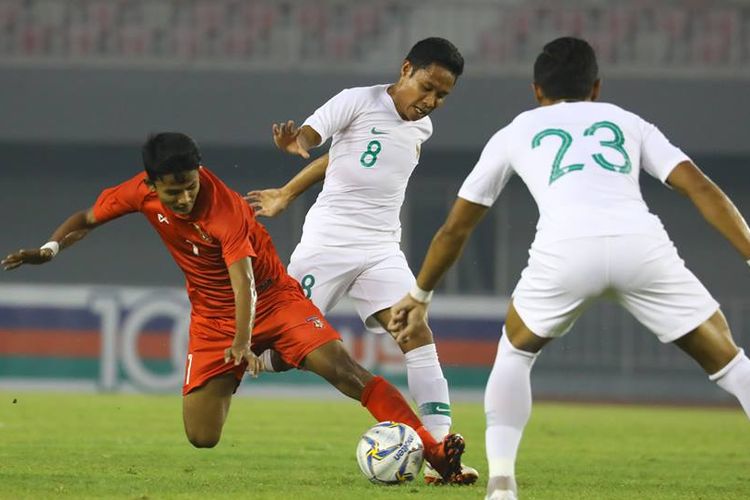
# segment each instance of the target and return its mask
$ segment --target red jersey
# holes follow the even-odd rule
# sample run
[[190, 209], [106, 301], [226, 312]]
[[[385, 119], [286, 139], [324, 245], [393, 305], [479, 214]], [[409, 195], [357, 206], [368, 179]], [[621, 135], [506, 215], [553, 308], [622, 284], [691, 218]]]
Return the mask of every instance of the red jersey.
[[241, 258], [251, 257], [258, 299], [256, 307], [257, 319], [289, 300], [298, 300], [304, 297], [298, 283], [288, 275], [277, 254], [270, 237], [262, 224], [257, 221], [252, 210], [238, 193], [234, 192], [204, 166], [199, 168], [200, 187], [193, 211], [187, 216], [177, 214], [163, 207], [157, 195], [146, 183], [147, 173], [143, 172], [117, 186], [104, 190], [99, 196], [93, 208], [94, 216], [98, 222], [105, 222], [132, 212], [141, 212], [155, 229], [185, 276], [187, 291], [194, 313], [204, 317], [235, 317], [234, 295], [229, 276], [228, 267]]

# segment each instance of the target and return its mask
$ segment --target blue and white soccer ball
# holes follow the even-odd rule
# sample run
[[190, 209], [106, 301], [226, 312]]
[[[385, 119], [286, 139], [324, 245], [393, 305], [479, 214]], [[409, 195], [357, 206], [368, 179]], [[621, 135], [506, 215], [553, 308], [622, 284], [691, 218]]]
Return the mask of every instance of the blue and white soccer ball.
[[391, 422], [379, 422], [363, 434], [357, 446], [356, 455], [359, 466], [364, 475], [373, 483], [382, 484], [397, 484], [413, 480], [418, 474], [422, 466], [424, 446], [420, 438], [413, 428], [403, 423]]

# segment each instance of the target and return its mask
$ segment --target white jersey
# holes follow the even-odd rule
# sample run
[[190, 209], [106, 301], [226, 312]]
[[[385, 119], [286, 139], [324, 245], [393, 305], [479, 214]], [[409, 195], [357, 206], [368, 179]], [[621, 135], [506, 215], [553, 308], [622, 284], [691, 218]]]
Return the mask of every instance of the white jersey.
[[367, 87], [345, 89], [316, 110], [303, 124], [311, 127], [320, 135], [323, 142], [333, 137], [329, 152], [329, 162], [322, 191], [307, 214], [303, 230], [302, 243], [329, 246], [369, 246], [400, 242], [401, 228], [399, 217], [408, 181], [419, 160], [421, 145], [432, 135], [432, 126], [429, 116], [413, 122], [401, 119], [387, 90], [388, 84]]
[[658, 129], [638, 116], [612, 104], [592, 102], [561, 102], [522, 113], [488, 141], [479, 160], [459, 191], [458, 197], [486, 206], [492, 205], [514, 171], [521, 177], [538, 205], [540, 217], [537, 226], [536, 244], [582, 237], [639, 234], [666, 236], [662, 223], [647, 207], [640, 192], [639, 175], [641, 168], [663, 182], [678, 163], [689, 159], [681, 150], [672, 145]]

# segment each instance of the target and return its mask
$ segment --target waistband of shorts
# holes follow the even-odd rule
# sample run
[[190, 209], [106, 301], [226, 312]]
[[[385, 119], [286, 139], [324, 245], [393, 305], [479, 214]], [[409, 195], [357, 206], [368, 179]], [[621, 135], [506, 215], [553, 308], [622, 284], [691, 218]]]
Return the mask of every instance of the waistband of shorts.
[[342, 245], [327, 245], [316, 242], [310, 242], [302, 240], [298, 243], [297, 247], [301, 247], [309, 249], [320, 249], [330, 251], [345, 251], [349, 250], [354, 251], [400, 251], [401, 249], [400, 242], [379, 242], [370, 244], [360, 243], [354, 243]]
[[648, 238], [654, 241], [659, 241], [668, 244], [673, 244], [667, 233], [659, 234], [651, 232], [628, 232], [626, 233], [620, 233], [596, 235], [585, 235], [565, 237], [554, 237], [548, 238], [544, 237], [540, 238], [537, 236], [530, 245], [531, 249], [544, 247], [545, 245], [549, 245], [571, 241], [604, 241], [608, 239], [612, 239], [630, 237], [639, 237]]

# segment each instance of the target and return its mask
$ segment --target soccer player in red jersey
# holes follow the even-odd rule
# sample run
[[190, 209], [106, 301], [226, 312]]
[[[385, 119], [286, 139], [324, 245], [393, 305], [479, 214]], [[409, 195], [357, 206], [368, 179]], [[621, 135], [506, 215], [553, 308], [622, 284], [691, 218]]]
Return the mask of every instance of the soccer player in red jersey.
[[417, 431], [425, 446], [425, 457], [447, 481], [454, 481], [459, 475], [464, 444], [461, 435], [451, 434], [438, 443], [425, 428], [399, 392], [383, 378], [374, 376], [354, 361], [343, 347], [338, 333], [327, 322], [316, 306], [304, 296], [299, 284], [287, 274], [264, 227], [256, 221], [253, 211], [242, 198], [202, 165], [198, 146], [189, 136], [179, 133], [162, 133], [149, 137], [143, 147], [144, 172], [100, 194], [93, 207], [73, 214], [54, 231], [49, 242], [40, 248], [19, 250], [1, 261], [5, 270], [15, 269], [23, 264], [43, 264], [53, 259], [58, 252], [79, 240], [95, 227], [128, 213], [141, 212], [155, 229], [185, 276], [188, 295], [192, 306], [189, 344], [183, 392], [183, 418], [187, 438], [195, 447], [210, 448], [219, 442], [232, 397], [246, 371], [256, 377], [264, 362], [255, 355], [269, 349], [276, 351], [284, 363], [316, 373], [344, 394], [361, 402], [379, 422], [388, 420], [406, 423]]

